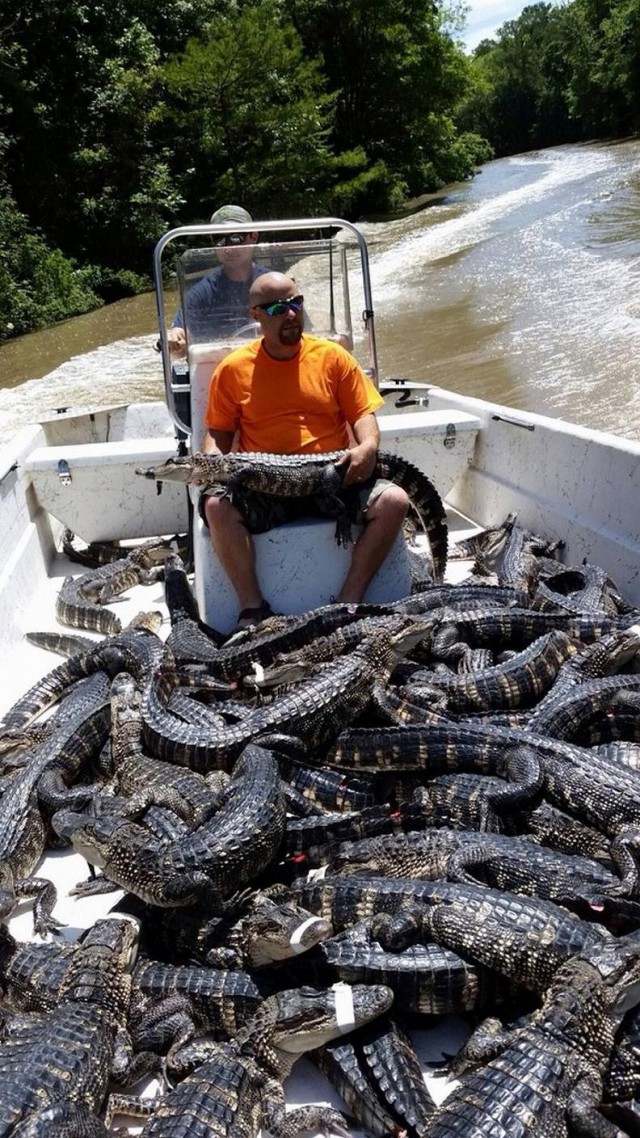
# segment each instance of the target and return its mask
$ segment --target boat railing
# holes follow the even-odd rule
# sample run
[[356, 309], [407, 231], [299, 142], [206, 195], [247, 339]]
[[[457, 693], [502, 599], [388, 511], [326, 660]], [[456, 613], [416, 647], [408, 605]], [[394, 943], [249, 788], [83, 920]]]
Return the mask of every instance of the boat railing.
[[[318, 274], [327, 300], [323, 303], [315, 286], [314, 299], [307, 303], [309, 327], [313, 333], [333, 335], [348, 346], [353, 344], [347, 252], [356, 244], [362, 288], [363, 365], [376, 383], [378, 375], [375, 335], [368, 252], [365, 238], [358, 226], [340, 218], [324, 217], [233, 224], [234, 232], [247, 233], [274, 234], [277, 239], [252, 246], [255, 263], [290, 273], [293, 266], [309, 266], [313, 259], [323, 258], [326, 268]], [[178, 430], [188, 436], [192, 433], [189, 367], [191, 351], [216, 337], [206, 335], [206, 329], [190, 328], [185, 303], [190, 288], [218, 263], [212, 239], [228, 233], [228, 225], [210, 224], [181, 227], [170, 231], [161, 238], [154, 251], [154, 277], [159, 326], [159, 345], [162, 356], [166, 404]], [[172, 244], [174, 251], [181, 250], [176, 265], [188, 350], [186, 363], [172, 359], [167, 339], [168, 323], [164, 289], [167, 272], [164, 258]], [[219, 341], [220, 357], [248, 335], [256, 335], [247, 313], [247, 325]], [[308, 278], [314, 275], [308, 267], [301, 285], [307, 293]], [[320, 237], [299, 238], [300, 231], [321, 233]], [[195, 239], [200, 239], [200, 249], [188, 244]]]

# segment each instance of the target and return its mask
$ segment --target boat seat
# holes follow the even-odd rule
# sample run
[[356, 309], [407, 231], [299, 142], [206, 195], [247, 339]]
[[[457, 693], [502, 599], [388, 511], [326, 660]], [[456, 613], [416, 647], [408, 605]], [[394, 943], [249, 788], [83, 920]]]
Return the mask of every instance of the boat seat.
[[[339, 591], [349, 566], [353, 547], [344, 548], [337, 545], [335, 538], [335, 521], [310, 518], [295, 521], [254, 536], [257, 574], [264, 595], [274, 611], [286, 614], [299, 613], [329, 602]], [[194, 509], [197, 520], [194, 535], [194, 563], [195, 593], [202, 619], [222, 633], [229, 633], [236, 625], [238, 613], [237, 597], [212, 548], [208, 530]], [[410, 592], [410, 569], [404, 537], [400, 534], [389, 555], [374, 578], [365, 597], [366, 601], [383, 603], [405, 596]], [[361, 527], [353, 526], [353, 538], [358, 537]]]
[[184, 486], [165, 482], [158, 496], [156, 483], [136, 475], [136, 468], [156, 465], [176, 453], [176, 440], [170, 435], [151, 438], [130, 438], [122, 441], [41, 447], [34, 450], [25, 463], [39, 505], [85, 542], [151, 537], [187, 531], [188, 526], [188, 502]]

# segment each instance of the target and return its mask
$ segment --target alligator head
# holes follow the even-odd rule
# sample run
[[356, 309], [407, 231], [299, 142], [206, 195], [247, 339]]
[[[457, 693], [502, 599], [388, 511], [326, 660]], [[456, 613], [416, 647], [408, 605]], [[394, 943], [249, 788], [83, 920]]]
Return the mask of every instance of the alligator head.
[[156, 481], [167, 481], [178, 482], [186, 484], [195, 481], [194, 463], [191, 456], [172, 457], [157, 466], [149, 468], [136, 468], [135, 473], [148, 479]]
[[257, 968], [301, 954], [331, 935], [332, 931], [330, 923], [323, 918], [317, 917], [290, 901], [277, 901], [261, 893], [252, 898], [251, 910], [242, 920], [242, 937], [245, 947], [246, 959], [250, 967]]
[[243, 1041], [260, 1052], [262, 1048], [273, 1049], [293, 1062], [295, 1057], [321, 1046], [369, 1022], [388, 1010], [393, 1002], [393, 990], [383, 985], [352, 985], [340, 982], [322, 991], [307, 986], [283, 991], [266, 999], [257, 1014], [242, 1031]]

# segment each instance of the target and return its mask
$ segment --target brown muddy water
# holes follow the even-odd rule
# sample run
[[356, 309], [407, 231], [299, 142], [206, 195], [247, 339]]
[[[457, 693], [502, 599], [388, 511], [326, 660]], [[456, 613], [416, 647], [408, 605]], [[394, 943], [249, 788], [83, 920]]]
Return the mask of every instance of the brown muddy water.
[[[405, 376], [640, 440], [640, 140], [568, 146], [511, 157], [487, 164], [472, 182], [449, 187], [435, 204], [400, 220], [362, 223], [369, 245], [379, 361], [382, 375]], [[48, 409], [75, 403], [94, 404], [159, 398], [163, 390], [159, 356], [152, 350], [158, 329], [153, 295], [126, 300], [0, 347], [0, 442]]]

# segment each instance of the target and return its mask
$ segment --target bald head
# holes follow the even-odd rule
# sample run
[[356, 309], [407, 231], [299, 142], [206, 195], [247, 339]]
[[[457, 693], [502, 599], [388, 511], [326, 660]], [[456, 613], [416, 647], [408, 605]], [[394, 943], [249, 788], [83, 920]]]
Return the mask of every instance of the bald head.
[[290, 277], [278, 272], [267, 272], [259, 275], [253, 282], [250, 289], [249, 302], [251, 317], [259, 323], [263, 336], [263, 347], [268, 354], [277, 359], [292, 358], [298, 352], [303, 330], [304, 319], [301, 300], [294, 308], [285, 304], [275, 312], [267, 312], [264, 306], [273, 304], [278, 301], [288, 301], [300, 295], [296, 284]]
[[254, 280], [250, 288], [249, 299], [250, 307], [260, 304], [269, 303], [281, 299], [285, 299], [296, 294], [297, 290], [295, 282], [284, 274], [277, 272], [262, 273]]

